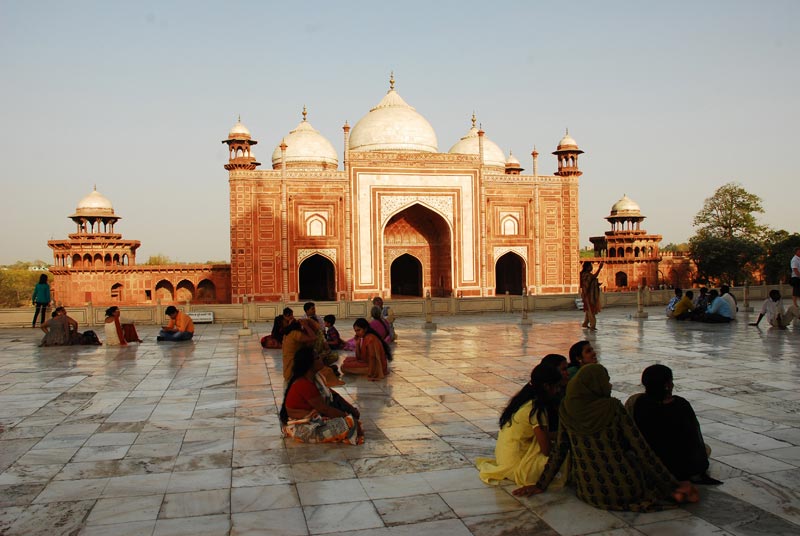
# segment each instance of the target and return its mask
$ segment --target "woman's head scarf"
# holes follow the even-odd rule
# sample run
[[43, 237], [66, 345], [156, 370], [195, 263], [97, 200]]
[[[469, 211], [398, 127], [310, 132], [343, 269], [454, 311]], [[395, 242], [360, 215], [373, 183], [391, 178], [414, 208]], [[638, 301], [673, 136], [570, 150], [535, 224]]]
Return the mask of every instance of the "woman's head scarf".
[[560, 422], [570, 433], [575, 433], [584, 435], [593, 434], [609, 426], [620, 406], [619, 401], [611, 397], [610, 377], [605, 367], [599, 364], [589, 364], [581, 367], [575, 377], [569, 381], [564, 399], [559, 412]]

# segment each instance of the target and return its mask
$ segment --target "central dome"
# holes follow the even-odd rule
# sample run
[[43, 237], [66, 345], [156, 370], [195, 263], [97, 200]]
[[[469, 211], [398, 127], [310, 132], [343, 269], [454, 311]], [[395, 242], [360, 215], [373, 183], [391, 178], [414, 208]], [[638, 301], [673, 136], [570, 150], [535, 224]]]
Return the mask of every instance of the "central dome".
[[412, 107], [407, 104], [393, 88], [393, 79], [391, 88], [376, 107], [372, 108], [368, 114], [358, 121], [351, 131], [349, 142], [349, 148], [353, 151], [407, 151], [433, 153], [438, 152], [438, 144], [437, 137], [430, 123]]

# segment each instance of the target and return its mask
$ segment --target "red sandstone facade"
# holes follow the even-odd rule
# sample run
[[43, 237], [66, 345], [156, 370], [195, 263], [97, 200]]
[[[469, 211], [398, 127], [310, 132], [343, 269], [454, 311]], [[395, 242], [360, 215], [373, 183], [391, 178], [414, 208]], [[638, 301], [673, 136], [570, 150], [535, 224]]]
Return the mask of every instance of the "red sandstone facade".
[[69, 235], [68, 240], [50, 240], [47, 245], [54, 251], [54, 263], [50, 270], [53, 275], [53, 300], [60, 305], [70, 306], [83, 305], [90, 302], [96, 305], [128, 305], [153, 304], [159, 301], [163, 304], [190, 301], [197, 303], [230, 303], [230, 269], [229, 265], [181, 264], [160, 266], [150, 265], [136, 265], [136, 251], [140, 245], [140, 241], [123, 239], [121, 235], [114, 232], [114, 226], [120, 217], [115, 215], [110, 201], [95, 190], [79, 202], [76, 212], [69, 217], [77, 224], [76, 232]]
[[392, 84], [385, 98], [352, 128], [344, 124], [344, 166], [339, 172], [337, 151], [307, 121], [305, 109], [302, 122], [274, 149], [271, 170], [257, 170], [250, 133], [239, 121], [222, 143], [228, 144], [231, 228], [231, 291], [233, 303], [246, 297], [259, 301], [366, 299], [371, 296], [490, 296], [507, 292], [541, 294], [578, 292], [578, 157], [582, 152], [569, 134], [562, 139], [555, 152], [558, 170], [554, 175], [538, 175], [537, 151], [533, 151], [533, 175], [524, 175], [516, 158], [508, 157], [475, 126], [446, 153], [438, 152], [436, 136], [429, 124], [396, 94]]

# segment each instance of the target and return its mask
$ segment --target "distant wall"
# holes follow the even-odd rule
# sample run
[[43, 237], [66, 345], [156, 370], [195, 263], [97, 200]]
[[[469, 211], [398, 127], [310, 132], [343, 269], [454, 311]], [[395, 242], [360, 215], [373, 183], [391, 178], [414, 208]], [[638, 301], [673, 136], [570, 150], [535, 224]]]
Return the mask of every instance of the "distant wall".
[[[467, 314], [521, 313], [524, 299], [528, 304], [528, 311], [532, 313], [551, 310], [574, 310], [577, 295], [572, 294], [522, 296], [510, 295], [491, 297], [437, 298], [430, 299], [433, 316], [445, 316]], [[184, 302], [178, 307], [185, 311], [210, 311], [214, 313], [215, 323], [241, 323], [245, 314], [250, 322], [271, 322], [286, 307], [292, 307], [296, 316], [303, 316], [303, 302], [253, 302], [246, 304], [195, 304]], [[318, 315], [334, 314], [339, 319], [350, 319], [368, 316], [371, 302], [363, 301], [316, 302]], [[164, 311], [168, 304], [122, 306], [122, 318], [129, 318], [142, 325], [149, 325], [167, 323]], [[34, 310], [33, 306], [10, 309], [0, 309], [0, 327], [30, 327]], [[80, 325], [98, 325], [103, 323], [105, 306], [82, 305], [67, 308], [68, 312]], [[386, 300], [385, 304], [390, 306], [398, 317], [425, 317], [426, 299]], [[749, 305], [757, 311], [771, 289], [778, 288], [785, 300], [791, 299], [791, 287], [787, 285], [763, 285], [748, 287]], [[609, 292], [601, 295], [605, 307], [626, 307], [635, 308], [637, 304], [637, 292]], [[673, 289], [651, 290], [645, 289], [643, 293], [643, 306], [666, 305], [674, 293]], [[744, 306], [745, 287], [735, 287], [731, 291], [737, 299], [741, 310]]]

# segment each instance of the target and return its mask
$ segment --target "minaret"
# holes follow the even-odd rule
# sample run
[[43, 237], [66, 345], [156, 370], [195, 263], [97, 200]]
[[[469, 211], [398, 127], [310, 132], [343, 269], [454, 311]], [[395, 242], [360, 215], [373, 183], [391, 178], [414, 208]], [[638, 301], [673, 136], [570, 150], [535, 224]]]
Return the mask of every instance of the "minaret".
[[255, 158], [251, 151], [251, 146], [259, 143], [255, 140], [251, 139], [250, 131], [240, 122], [240, 116], [236, 123], [229, 133], [228, 138], [221, 141], [229, 146], [229, 162], [223, 167], [228, 171], [237, 169], [246, 170], [255, 170], [260, 164]]
[[558, 170], [554, 175], [567, 177], [569, 176], [580, 177], [582, 174], [578, 167], [578, 155], [583, 154], [583, 150], [580, 150], [575, 140], [569, 134], [568, 128], [565, 135], [559, 143], [556, 151], [552, 153], [558, 157]]

